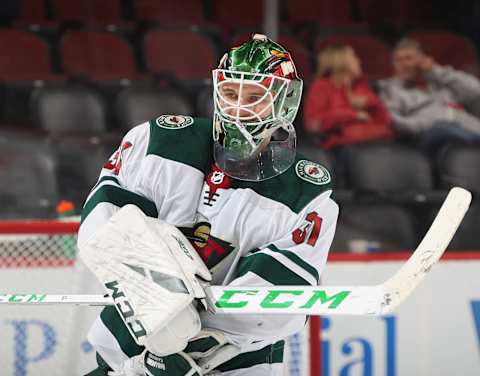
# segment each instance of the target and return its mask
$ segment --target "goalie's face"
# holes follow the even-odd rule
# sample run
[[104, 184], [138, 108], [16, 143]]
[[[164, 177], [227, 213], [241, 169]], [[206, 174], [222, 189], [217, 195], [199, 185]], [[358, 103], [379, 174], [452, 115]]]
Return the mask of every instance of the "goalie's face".
[[219, 168], [232, 177], [244, 180], [259, 181], [273, 177], [282, 173], [293, 163], [295, 156], [295, 133], [292, 123], [295, 118], [300, 102], [302, 87], [302, 82], [298, 76], [291, 56], [284, 48], [261, 34], [254, 34], [252, 40], [231, 49], [221, 58], [218, 68], [212, 71], [214, 88], [214, 118], [213, 122], [214, 158]]
[[[291, 164], [295, 154], [295, 132], [288, 116], [289, 107], [285, 105], [290, 95], [298, 95], [298, 91], [294, 90], [289, 79], [268, 74], [262, 74], [218, 69], [213, 72], [215, 113], [214, 114], [214, 139], [215, 143], [214, 156], [219, 167], [229, 175], [244, 180], [260, 181], [274, 176], [284, 171], [287, 165]], [[258, 165], [262, 166], [260, 171]]]
[[253, 121], [261, 121], [267, 118], [272, 114], [273, 98], [274, 93], [270, 93], [266, 87], [260, 84], [254, 83], [242, 83], [225, 81], [219, 84], [219, 96], [218, 101], [219, 108], [224, 116], [234, 121], [252, 122]]

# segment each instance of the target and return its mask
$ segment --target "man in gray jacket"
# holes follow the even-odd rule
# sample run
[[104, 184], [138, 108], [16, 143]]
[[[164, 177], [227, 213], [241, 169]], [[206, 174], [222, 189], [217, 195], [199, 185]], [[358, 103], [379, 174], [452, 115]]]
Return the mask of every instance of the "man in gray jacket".
[[414, 135], [426, 150], [434, 152], [443, 142], [454, 141], [475, 142], [480, 140], [480, 119], [465, 110], [480, 99], [480, 82], [475, 77], [447, 66], [439, 66], [431, 57], [424, 54], [419, 43], [411, 39], [401, 39], [395, 47], [393, 54], [393, 64], [395, 76], [379, 83], [380, 95], [390, 112], [393, 124], [398, 133]]

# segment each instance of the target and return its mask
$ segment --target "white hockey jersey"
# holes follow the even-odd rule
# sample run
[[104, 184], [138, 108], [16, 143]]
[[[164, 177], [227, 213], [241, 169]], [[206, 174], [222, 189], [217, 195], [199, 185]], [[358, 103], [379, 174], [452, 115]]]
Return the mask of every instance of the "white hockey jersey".
[[[98, 181], [85, 202], [79, 234], [79, 243], [89, 237], [118, 209], [129, 202], [137, 205], [147, 215], [161, 219], [180, 228], [191, 242], [213, 274], [213, 284], [223, 284], [249, 286], [282, 285], [317, 285], [334, 235], [339, 206], [331, 199], [331, 178], [329, 172], [322, 166], [298, 155], [294, 164], [282, 175], [260, 182], [247, 182], [231, 178], [215, 167], [212, 155], [212, 120], [172, 115], [162, 115], [156, 119], [133, 128], [124, 138], [119, 148], [104, 166]], [[202, 313], [202, 326], [224, 331], [231, 342], [240, 346], [243, 353], [220, 367], [222, 372], [264, 363], [281, 363], [284, 338], [302, 329], [306, 321], [306, 316], [260, 315], [221, 316]], [[114, 367], [142, 350], [134, 343], [113, 307], [106, 307], [90, 331], [89, 340], [107, 363]]]

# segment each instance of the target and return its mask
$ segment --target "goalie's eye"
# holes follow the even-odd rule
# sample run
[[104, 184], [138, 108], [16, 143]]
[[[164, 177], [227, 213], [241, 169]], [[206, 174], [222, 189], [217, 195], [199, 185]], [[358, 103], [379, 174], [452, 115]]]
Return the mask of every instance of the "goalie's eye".
[[232, 102], [238, 100], [238, 94], [233, 90], [225, 89], [227, 90], [222, 91], [222, 95], [224, 98], [225, 99]]
[[261, 95], [250, 95], [249, 97], [248, 95], [247, 102], [249, 103], [253, 103], [257, 102], [261, 100], [263, 96]]

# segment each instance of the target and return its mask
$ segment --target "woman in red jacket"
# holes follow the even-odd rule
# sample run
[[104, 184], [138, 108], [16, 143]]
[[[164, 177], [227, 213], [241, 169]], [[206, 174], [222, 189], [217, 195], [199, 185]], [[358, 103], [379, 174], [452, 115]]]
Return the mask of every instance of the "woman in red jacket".
[[370, 88], [365, 80], [361, 79], [362, 73], [360, 62], [354, 51], [350, 46], [343, 45], [329, 46], [319, 54], [318, 69], [318, 77], [312, 84], [307, 95], [304, 113], [305, 127], [307, 133], [321, 134], [321, 144], [325, 149], [330, 149], [336, 146], [374, 141], [391, 139], [393, 135], [390, 125], [390, 117], [383, 104]]

